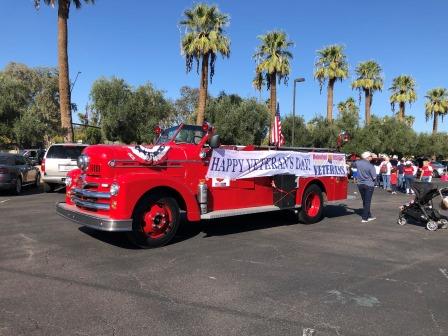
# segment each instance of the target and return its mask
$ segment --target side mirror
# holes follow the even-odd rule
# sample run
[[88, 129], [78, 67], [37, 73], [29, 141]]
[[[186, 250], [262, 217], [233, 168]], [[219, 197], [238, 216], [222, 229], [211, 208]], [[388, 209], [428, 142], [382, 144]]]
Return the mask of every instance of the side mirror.
[[221, 143], [220, 142], [220, 138], [218, 134], [216, 134], [212, 136], [209, 143], [211, 148], [213, 148], [211, 149], [217, 148], [219, 147]]

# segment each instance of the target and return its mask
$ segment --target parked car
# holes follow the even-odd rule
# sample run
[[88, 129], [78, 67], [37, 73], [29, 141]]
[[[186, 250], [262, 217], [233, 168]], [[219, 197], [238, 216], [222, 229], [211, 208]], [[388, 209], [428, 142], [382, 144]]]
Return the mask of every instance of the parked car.
[[40, 173], [38, 168], [33, 165], [27, 158], [20, 154], [0, 153], [0, 190], [9, 190], [16, 194], [20, 194], [23, 186], [32, 185], [38, 187], [40, 182]]
[[429, 163], [432, 166], [433, 170], [433, 177], [439, 177], [445, 174], [446, 168], [442, 163], [434, 161], [433, 161]]
[[45, 154], [45, 150], [43, 149], [24, 149], [20, 151], [19, 154], [21, 154], [30, 160], [32, 164], [35, 164], [40, 165]]
[[88, 145], [84, 144], [64, 143], [66, 144], [55, 144], [50, 146], [45, 154], [44, 158], [41, 165], [41, 169], [43, 174], [42, 178], [46, 186], [46, 191], [52, 191], [60, 186], [65, 185], [66, 174], [71, 170], [77, 168], [77, 160], [86, 146]]

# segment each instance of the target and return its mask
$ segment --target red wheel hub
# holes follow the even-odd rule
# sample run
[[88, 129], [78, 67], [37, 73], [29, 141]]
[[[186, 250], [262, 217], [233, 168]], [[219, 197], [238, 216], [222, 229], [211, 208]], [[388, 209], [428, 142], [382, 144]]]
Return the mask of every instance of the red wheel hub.
[[305, 210], [308, 216], [311, 217], [315, 217], [319, 212], [321, 206], [321, 202], [320, 198], [318, 194], [314, 192], [313, 192], [309, 194], [308, 194], [305, 201]]
[[161, 203], [155, 203], [151, 204], [148, 210], [143, 217], [143, 232], [151, 238], [156, 239], [161, 237], [165, 235], [172, 229], [172, 225], [173, 219], [171, 210], [167, 204]]

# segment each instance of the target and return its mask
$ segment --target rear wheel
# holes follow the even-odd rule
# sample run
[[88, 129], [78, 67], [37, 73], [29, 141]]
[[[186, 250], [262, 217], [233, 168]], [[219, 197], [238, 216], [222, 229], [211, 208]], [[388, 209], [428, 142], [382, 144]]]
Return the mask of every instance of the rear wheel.
[[136, 245], [142, 248], [152, 248], [167, 245], [175, 235], [179, 226], [180, 220], [180, 212], [178, 204], [174, 198], [156, 194], [146, 196], [139, 202], [135, 210], [133, 218], [133, 226], [132, 231], [128, 235], [131, 241]]
[[36, 173], [36, 178], [34, 184], [35, 188], [39, 188], [40, 184], [40, 173], [38, 173], [37, 175]]
[[15, 195], [19, 195], [22, 191], [22, 179], [19, 177], [17, 177], [16, 182], [14, 185], [12, 190]]
[[45, 183], [45, 191], [48, 192], [53, 192], [56, 188], [58, 185], [59, 184], [51, 183]]
[[303, 195], [302, 200], [302, 207], [299, 214], [299, 220], [307, 224], [311, 224], [320, 221], [323, 217], [323, 207], [324, 207], [322, 191], [320, 187], [314, 184], [306, 189]]

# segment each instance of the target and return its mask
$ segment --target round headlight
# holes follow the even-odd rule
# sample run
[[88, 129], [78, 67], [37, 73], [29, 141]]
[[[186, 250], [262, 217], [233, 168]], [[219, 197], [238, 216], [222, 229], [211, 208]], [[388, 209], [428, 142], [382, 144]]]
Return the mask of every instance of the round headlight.
[[120, 188], [118, 184], [116, 183], [112, 183], [110, 187], [110, 193], [112, 196], [116, 196], [118, 193]]
[[86, 170], [88, 166], [90, 159], [89, 157], [83, 154], [79, 156], [77, 160], [77, 166], [82, 170]]
[[72, 178], [69, 176], [67, 176], [65, 180], [65, 185], [68, 187], [70, 187], [72, 183]]

